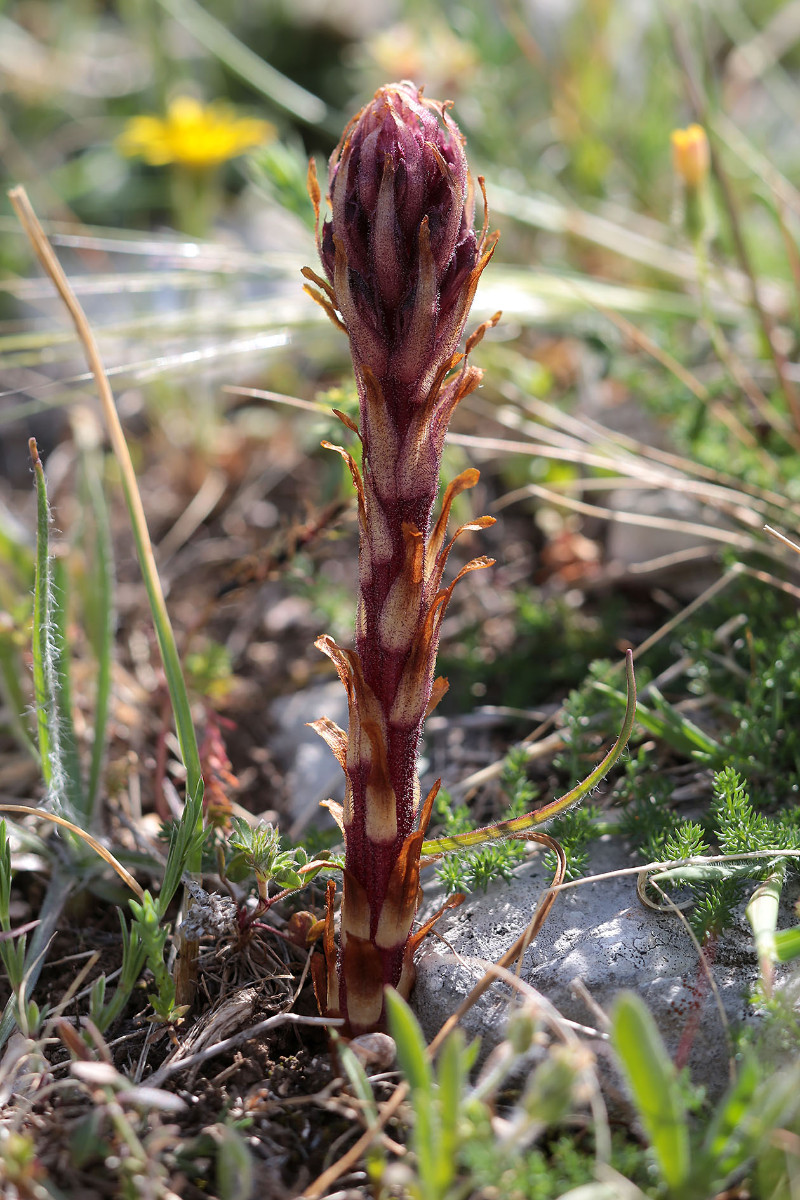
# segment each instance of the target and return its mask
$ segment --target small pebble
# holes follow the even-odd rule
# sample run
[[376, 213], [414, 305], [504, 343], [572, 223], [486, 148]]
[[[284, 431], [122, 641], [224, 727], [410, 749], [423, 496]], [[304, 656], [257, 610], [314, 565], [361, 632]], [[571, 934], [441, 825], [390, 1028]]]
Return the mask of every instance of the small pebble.
[[388, 1070], [393, 1066], [396, 1056], [396, 1049], [394, 1041], [389, 1035], [378, 1032], [357, 1036], [349, 1043], [349, 1047], [365, 1069], [382, 1070]]

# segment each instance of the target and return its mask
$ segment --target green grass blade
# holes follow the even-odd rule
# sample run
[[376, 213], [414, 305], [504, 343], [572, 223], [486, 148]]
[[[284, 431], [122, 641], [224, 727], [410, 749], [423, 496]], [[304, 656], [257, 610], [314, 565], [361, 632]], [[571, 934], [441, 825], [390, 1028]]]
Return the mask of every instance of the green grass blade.
[[[662, 872], [655, 872], [648, 877], [655, 883], [674, 883], [696, 885], [719, 883], [724, 880], [752, 879], [756, 871], [763, 870], [764, 860], [747, 861], [740, 865], [720, 864], [710, 863], [670, 868]], [[742, 851], [742, 857], [746, 859], [746, 852]]]
[[57, 713], [58, 740], [63, 774], [65, 796], [73, 812], [85, 821], [88, 817], [85, 794], [73, 720], [71, 674], [66, 606], [67, 590], [67, 574], [64, 561], [58, 558], [53, 562], [51, 603], [51, 626], [54, 685], [53, 705]]
[[398, 1062], [411, 1088], [411, 1101], [415, 1116], [412, 1139], [412, 1146], [416, 1156], [420, 1197], [424, 1200], [443, 1200], [445, 1190], [439, 1186], [441, 1173], [439, 1158], [441, 1148], [441, 1128], [433, 1081], [433, 1072], [427, 1056], [426, 1043], [417, 1019], [408, 1005], [394, 989], [385, 988], [385, 1000], [390, 1032], [395, 1041]]
[[672, 736], [684, 740], [693, 757], [701, 757], [710, 764], [724, 759], [725, 751], [718, 741], [712, 737], [669, 704], [655, 687], [651, 686], [650, 693], [654, 706], [666, 722], [667, 732], [664, 737]]
[[33, 461], [37, 500], [37, 544], [34, 595], [32, 645], [32, 661], [39, 753], [45, 785], [50, 789], [53, 783], [53, 768], [50, 703], [51, 690], [48, 684], [48, 635], [51, 581], [51, 570], [49, 540], [50, 520], [45, 478], [35, 441], [31, 439], [29, 446]]
[[179, 821], [172, 831], [169, 850], [161, 889], [157, 902], [160, 918], [164, 920], [168, 908], [186, 870], [193, 871], [197, 868], [193, 865], [201, 861], [204, 835], [202, 821], [202, 790], [187, 795], [183, 812]]
[[653, 1018], [642, 1000], [635, 993], [621, 992], [613, 1008], [611, 1042], [619, 1059], [648, 1139], [656, 1156], [662, 1178], [670, 1189], [680, 1189], [688, 1180], [691, 1166], [688, 1122], [675, 1071]]
[[308, 124], [331, 126], [332, 130], [341, 130], [339, 119], [328, 121], [328, 108], [323, 101], [276, 70], [236, 37], [227, 26], [219, 21], [195, 0], [158, 0], [171, 16], [232, 71], [260, 92], [280, 108]]
[[437, 1080], [439, 1087], [438, 1101], [440, 1128], [440, 1138], [437, 1156], [441, 1190], [444, 1195], [452, 1183], [456, 1168], [459, 1145], [460, 1122], [463, 1100], [468, 1084], [468, 1052], [462, 1030], [456, 1029], [449, 1035], [440, 1052], [437, 1067]]
[[781, 962], [787, 962], [800, 956], [800, 925], [776, 932], [774, 936], [774, 947], [776, 958]]
[[771, 1141], [776, 1130], [793, 1119], [800, 1103], [798, 1088], [800, 1069], [795, 1062], [775, 1072], [752, 1056], [744, 1059], [736, 1081], [720, 1102], [713, 1116], [697, 1157], [697, 1171], [709, 1181], [708, 1194], [717, 1195], [739, 1171]]
[[[371, 1083], [362, 1064], [346, 1042], [338, 1036], [335, 1030], [331, 1030], [331, 1036], [340, 1063], [347, 1077], [354, 1095], [361, 1103], [364, 1117], [369, 1125], [380, 1125], [380, 1116]], [[371, 1147], [365, 1151], [368, 1173], [380, 1176], [384, 1167], [386, 1155], [378, 1136]]]
[[97, 663], [97, 675], [93, 729], [94, 733], [87, 789], [87, 810], [89, 817], [94, 812], [106, 748], [105, 743], [110, 701], [114, 629], [115, 625], [114, 596], [114, 566], [112, 541], [107, 507], [100, 480], [96, 455], [87, 453], [82, 456], [82, 488], [92, 520], [92, 567], [84, 600], [84, 610], [88, 635]]
[[396, 1044], [398, 1062], [413, 1092], [431, 1093], [432, 1089], [432, 1070], [426, 1054], [426, 1043], [419, 1025], [411, 1009], [395, 990], [387, 988], [385, 994], [386, 1009], [391, 1034]]
[[85, 818], [85, 801], [72, 717], [69, 659], [67, 651], [66, 618], [64, 601], [66, 580], [63, 564], [53, 562], [50, 550], [50, 516], [44, 472], [35, 442], [32, 438], [30, 444], [37, 495], [37, 548], [32, 641], [34, 686], [40, 755], [43, 777], [50, 797], [80, 819]]
[[[56, 869], [50, 879], [38, 914], [39, 922], [27, 945], [25, 957], [26, 995], [30, 998], [45, 962], [45, 953], [50, 941], [57, 931], [63, 910], [73, 893], [76, 883], [75, 878], [66, 871]], [[13, 995], [6, 1005], [0, 1024], [0, 1048], [4, 1045], [15, 1024], [14, 1004], [16, 999]]]
[[[660, 695], [655, 688], [650, 687], [653, 708], [640, 703], [636, 712], [640, 725], [649, 733], [663, 740], [680, 753], [712, 766], [722, 765], [725, 755], [724, 747], [681, 714]], [[604, 682], [599, 681], [594, 684], [596, 690], [620, 707], [626, 702], [622, 693]]]
[[187, 797], [202, 796], [203, 781], [199, 754], [190, 705], [173, 631], [167, 610], [158, 574], [135, 480], [131, 484], [123, 470], [123, 487], [131, 521], [134, 538], [167, 682], [179, 745], [187, 774], [186, 787]]
[[122, 1013], [136, 983], [144, 968], [146, 960], [146, 953], [138, 930], [134, 923], [127, 925], [121, 911], [117, 909], [123, 949], [122, 969], [113, 995], [96, 1015], [95, 1019], [100, 1032], [104, 1033]]
[[366, 1117], [370, 1123], [378, 1121], [379, 1115], [374, 1093], [368, 1077], [361, 1063], [347, 1043], [342, 1040], [333, 1029], [331, 1033], [338, 1058], [351, 1086], [353, 1093], [363, 1106]]

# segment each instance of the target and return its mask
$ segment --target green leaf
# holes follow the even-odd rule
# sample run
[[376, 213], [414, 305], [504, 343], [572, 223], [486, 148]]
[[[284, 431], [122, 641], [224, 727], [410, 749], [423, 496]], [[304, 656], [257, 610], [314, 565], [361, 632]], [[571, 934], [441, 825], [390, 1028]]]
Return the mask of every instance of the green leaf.
[[777, 931], [774, 936], [774, 945], [776, 957], [780, 962], [786, 962], [800, 956], [800, 925], [785, 930]]
[[133, 922], [128, 927], [121, 910], [117, 909], [123, 952], [121, 973], [112, 998], [92, 1016], [102, 1034], [121, 1013], [144, 967], [146, 960], [146, 951], [138, 926]]
[[243, 852], [237, 852], [230, 860], [225, 869], [226, 876], [231, 882], [240, 883], [247, 879], [251, 873], [251, 869], [248, 862], [247, 855]]
[[74, 820], [80, 821], [86, 817], [84, 793], [72, 719], [69, 659], [67, 648], [66, 618], [64, 602], [66, 578], [62, 563], [53, 564], [50, 548], [50, 515], [44, 471], [35, 443], [30, 441], [37, 497], [37, 548], [33, 622], [32, 655], [40, 757], [43, 776], [49, 792], [61, 803], [68, 803]]
[[254, 1174], [253, 1159], [243, 1139], [237, 1130], [228, 1125], [219, 1125], [216, 1129], [217, 1152], [216, 1165], [216, 1177], [217, 1187], [221, 1200], [243, 1200], [253, 1194]]
[[104, 1127], [105, 1111], [98, 1105], [85, 1117], [79, 1120], [73, 1127], [68, 1140], [70, 1162], [79, 1170], [104, 1159], [108, 1152], [107, 1134]]
[[48, 635], [51, 583], [49, 536], [50, 517], [44, 473], [37, 451], [34, 455], [34, 470], [37, 499], [37, 543], [33, 619], [32, 660], [39, 749], [43, 775], [46, 786], [50, 788], [53, 778], [53, 762], [51, 754], [51, 689], [48, 685]]
[[396, 1043], [398, 1062], [412, 1090], [432, 1094], [432, 1074], [431, 1067], [426, 1055], [426, 1043], [419, 1024], [409, 1006], [394, 989], [387, 988], [385, 992], [385, 1002], [391, 1035]]
[[665, 731], [663, 735], [667, 741], [671, 740], [680, 749], [682, 744], [688, 749], [691, 756], [710, 763], [719, 761], [724, 754], [724, 750], [720, 743], [691, 721], [665, 700], [657, 688], [651, 685], [649, 692], [653, 705], [664, 720]]
[[763, 978], [767, 981], [772, 978], [770, 964], [776, 959], [775, 938], [782, 887], [785, 876], [785, 870], [778, 870], [760, 883], [753, 893], [746, 909], [746, 915], [752, 929]]
[[180, 819], [171, 832], [170, 844], [161, 891], [157, 903], [158, 911], [162, 920], [185, 871], [192, 870], [192, 863], [199, 858], [204, 837], [202, 822], [202, 783], [195, 793], [187, 795], [186, 802]]
[[699, 1172], [704, 1173], [708, 1181], [710, 1194], [715, 1194], [726, 1186], [732, 1177], [769, 1143], [775, 1129], [791, 1119], [800, 1105], [800, 1068], [795, 1064], [781, 1071], [767, 1070], [765, 1079], [764, 1070], [755, 1057], [746, 1058], [738, 1078], [718, 1106], [708, 1130], [696, 1165]]
[[[723, 747], [666, 701], [660, 693], [651, 684], [650, 693], [652, 707], [637, 703], [637, 720], [646, 731], [665, 741], [679, 752], [711, 766], [720, 764], [724, 755]], [[620, 691], [599, 680], [594, 687], [619, 707], [623, 705], [625, 699]]]
[[437, 1066], [438, 1096], [441, 1135], [439, 1157], [440, 1171], [443, 1167], [445, 1177], [440, 1180], [444, 1188], [448, 1187], [454, 1178], [458, 1149], [459, 1123], [463, 1098], [467, 1081], [467, 1057], [468, 1051], [462, 1031], [456, 1029], [447, 1038], [440, 1052]]
[[[365, 1117], [370, 1124], [377, 1123], [379, 1119], [378, 1108], [370, 1081], [361, 1063], [347, 1043], [342, 1040], [334, 1029], [330, 1029], [330, 1034], [336, 1048], [336, 1053], [354, 1094], [362, 1103]], [[379, 1174], [386, 1157], [379, 1136], [367, 1151], [365, 1155], [369, 1169]]]
[[663, 1180], [670, 1188], [678, 1189], [688, 1180], [691, 1165], [687, 1117], [675, 1070], [653, 1019], [643, 1001], [633, 993], [623, 992], [618, 996], [613, 1009], [611, 1041], [622, 1067], [643, 1126], [656, 1157]]
[[336, 1047], [336, 1054], [347, 1077], [354, 1094], [364, 1105], [367, 1117], [371, 1122], [378, 1119], [378, 1111], [372, 1087], [361, 1063], [345, 1041], [341, 1039], [335, 1029], [330, 1029], [330, 1035]]
[[[756, 860], [739, 865], [722, 863], [692, 864], [652, 873], [648, 878], [656, 883], [670, 882], [688, 884], [716, 883], [727, 880], [752, 879], [755, 871], [763, 871], [764, 860]], [[746, 852], [742, 852], [743, 858]]]
[[273, 878], [276, 884], [283, 888], [301, 888], [306, 880], [290, 867], [277, 870], [274, 874]]

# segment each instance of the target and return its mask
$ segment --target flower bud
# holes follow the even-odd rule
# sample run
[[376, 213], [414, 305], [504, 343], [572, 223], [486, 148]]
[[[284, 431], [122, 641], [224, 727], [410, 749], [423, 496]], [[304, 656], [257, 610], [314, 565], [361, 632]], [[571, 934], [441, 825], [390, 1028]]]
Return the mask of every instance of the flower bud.
[[349, 124], [329, 163], [329, 188], [332, 216], [323, 226], [320, 255], [351, 341], [355, 362], [380, 378], [390, 369], [395, 382], [410, 385], [429, 384], [454, 351], [460, 337], [474, 291], [472, 280], [481, 253], [473, 226], [474, 198], [462, 137], [444, 104], [426, 99], [412, 83], [404, 82], [383, 87]]
[[675, 129], [671, 135], [672, 156], [673, 166], [676, 173], [688, 189], [697, 190], [707, 177], [710, 164], [710, 153], [708, 140], [705, 131], [700, 125], [692, 124], [687, 129]]
[[671, 135], [672, 159], [677, 182], [675, 218], [678, 224], [682, 224], [686, 232], [698, 248], [709, 243], [714, 236], [715, 224], [712, 198], [708, 182], [710, 159], [709, 143], [704, 129], [695, 123], [686, 128], [674, 130]]

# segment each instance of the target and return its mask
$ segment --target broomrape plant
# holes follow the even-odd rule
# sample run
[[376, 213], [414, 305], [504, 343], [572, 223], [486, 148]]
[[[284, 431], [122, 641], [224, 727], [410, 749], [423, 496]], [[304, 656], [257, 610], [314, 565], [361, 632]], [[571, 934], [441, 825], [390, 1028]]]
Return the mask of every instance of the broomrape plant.
[[[483, 556], [468, 562], [446, 587], [442, 581], [452, 545], [463, 532], [493, 525], [494, 517], [479, 517], [446, 536], [453, 499], [477, 483], [479, 471], [467, 468], [447, 486], [437, 520], [432, 517], [447, 426], [458, 403], [479, 385], [483, 372], [468, 363], [468, 355], [501, 314], [482, 324], [467, 340], [464, 353], [457, 351], [480, 276], [494, 252], [498, 234], [488, 234], [488, 205], [480, 233], [474, 228], [474, 190], [460, 133], [445, 104], [428, 99], [410, 82], [384, 86], [348, 125], [329, 163], [329, 216], [320, 228], [321, 193], [312, 161], [308, 186], [316, 214], [317, 242], [325, 278], [306, 267], [307, 291], [348, 335], [360, 402], [360, 427], [340, 411], [335, 414], [362, 442], [362, 470], [345, 448], [323, 443], [346, 459], [357, 492], [359, 523], [359, 588], [355, 650], [343, 649], [326, 635], [316, 645], [331, 658], [349, 696], [349, 732], [324, 717], [313, 723], [344, 769], [346, 784], [344, 807], [332, 806], [346, 840], [339, 951], [333, 938], [333, 884], [328, 885], [324, 967], [318, 959], [315, 983], [322, 1010], [344, 1017], [352, 1033], [370, 1030], [384, 1023], [384, 988], [390, 984], [407, 997], [414, 981], [413, 952], [431, 923], [411, 934], [418, 901], [420, 856], [516, 833], [580, 798], [591, 783], [538, 812], [497, 827], [434, 843], [423, 842], [439, 783], [421, 801], [416, 761], [423, 721], [447, 691], [447, 679], [433, 677], [441, 625], [456, 583], [467, 573], [493, 564]], [[627, 733], [611, 752], [620, 753]]]
[[[443, 590], [441, 583], [450, 548], [465, 528], [485, 528], [494, 518], [481, 517], [446, 541], [446, 525], [453, 498], [478, 482], [478, 471], [466, 470], [448, 486], [438, 521], [431, 527], [447, 421], [460, 400], [478, 386], [482, 376], [457, 349], [479, 278], [493, 252], [498, 237], [474, 232], [474, 196], [462, 138], [445, 105], [428, 100], [408, 82], [382, 88], [348, 126], [329, 164], [331, 215], [317, 241], [328, 282], [307, 271], [319, 290], [312, 293], [349, 336], [360, 404], [361, 429], [340, 417], [362, 439], [363, 474], [345, 448], [333, 446], [348, 462], [359, 498], [359, 594], [355, 652], [340, 649], [327, 635], [316, 643], [334, 662], [349, 698], [349, 735], [325, 717], [314, 724], [346, 771], [346, 796], [341, 818], [346, 847], [339, 965], [327, 960], [326, 1007], [346, 1015], [353, 1029], [369, 1029], [381, 1021], [385, 984], [409, 991], [413, 973], [410, 931], [417, 900], [420, 848], [437, 788], [433, 788], [420, 808], [416, 758], [423, 720], [447, 690], [446, 680], [433, 678], [439, 629], [456, 581], [469, 571], [489, 566], [492, 560], [477, 557]], [[311, 195], [318, 214], [319, 188], [311, 175]], [[467, 353], [482, 336], [485, 325], [467, 342]]]

